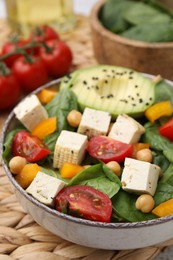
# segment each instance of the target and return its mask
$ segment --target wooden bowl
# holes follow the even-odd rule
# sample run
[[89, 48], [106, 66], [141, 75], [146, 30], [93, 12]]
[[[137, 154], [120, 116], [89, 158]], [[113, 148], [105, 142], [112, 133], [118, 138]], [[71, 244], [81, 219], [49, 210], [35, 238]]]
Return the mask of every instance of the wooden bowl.
[[143, 72], [155, 75], [160, 75], [164, 78], [168, 79], [173, 80], [173, 42], [163, 43], [148, 43], [140, 41], [132, 40], [122, 37], [107, 30], [102, 24], [99, 19], [99, 15], [105, 1], [102, 0], [95, 4], [91, 11], [90, 17], [90, 21], [92, 36], [93, 47], [96, 59], [99, 63], [103, 64], [107, 64], [126, 67], [134, 69]]

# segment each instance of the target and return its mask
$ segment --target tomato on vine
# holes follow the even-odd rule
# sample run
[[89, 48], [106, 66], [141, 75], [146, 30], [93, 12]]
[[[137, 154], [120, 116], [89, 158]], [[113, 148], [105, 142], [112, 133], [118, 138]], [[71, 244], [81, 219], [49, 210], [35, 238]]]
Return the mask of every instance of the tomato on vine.
[[10, 109], [11, 108], [19, 101], [21, 94], [21, 89], [19, 84], [17, 80], [11, 71], [2, 63], [0, 63], [0, 110]]
[[72, 57], [73, 59], [72, 53], [70, 49], [67, 44], [62, 41], [52, 40], [48, 41], [46, 43], [47, 47], [48, 46], [47, 50], [45, 47], [40, 48], [40, 56], [42, 59], [48, 71], [49, 75], [53, 77], [58, 77], [56, 78], [63, 76], [68, 73], [70, 68], [72, 64]]
[[28, 93], [34, 90], [44, 84], [48, 81], [48, 74], [45, 66], [42, 60], [38, 57], [33, 57], [29, 60], [28, 60], [24, 57], [19, 57], [21, 58], [17, 59], [13, 65], [12, 69], [15, 76], [18, 80], [23, 90]]

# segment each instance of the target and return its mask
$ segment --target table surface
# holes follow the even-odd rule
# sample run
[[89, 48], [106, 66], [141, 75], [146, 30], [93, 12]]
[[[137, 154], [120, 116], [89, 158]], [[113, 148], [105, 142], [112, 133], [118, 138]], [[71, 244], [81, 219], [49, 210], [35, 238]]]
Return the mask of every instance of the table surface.
[[[89, 14], [92, 7], [97, 0], [74, 0], [74, 9], [75, 13], [77, 13], [82, 14], [87, 16]], [[172, 260], [173, 258], [173, 246], [168, 246], [170, 247], [167, 247], [160, 253], [154, 258], [145, 258], [148, 259], [165, 260]], [[0, 0], [0, 18], [5, 18], [6, 15], [4, 3], [4, 0]], [[4, 114], [2, 118], [2, 113], [0, 116], [0, 128], [1, 128], [3, 120], [1, 119], [5, 117], [5, 115]], [[91, 65], [93, 63], [94, 64], [95, 62], [96, 61], [92, 62], [91, 61]], [[77, 61], [82, 63], [84, 61]], [[132, 259], [131, 257], [129, 258], [125, 258], [128, 259]], [[138, 260], [140, 258], [134, 258]], [[117, 257], [116, 259], [118, 259]], [[79, 57], [78, 58], [79, 60]], [[154, 237], [154, 234], [153, 235]]]

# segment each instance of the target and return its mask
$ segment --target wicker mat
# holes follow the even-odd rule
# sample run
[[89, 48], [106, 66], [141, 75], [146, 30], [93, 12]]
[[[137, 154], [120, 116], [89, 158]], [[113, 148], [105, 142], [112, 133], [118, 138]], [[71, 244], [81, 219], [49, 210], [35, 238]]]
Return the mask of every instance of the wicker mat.
[[[101, 250], [89, 248], [71, 243], [60, 238], [52, 234], [34, 222], [31, 216], [26, 213], [17, 201], [8, 180], [2, 167], [0, 165], [0, 260], [20, 259], [25, 260], [35, 259], [52, 260], [63, 260], [78, 259], [93, 260], [97, 259], [102, 260], [131, 259], [136, 260], [140, 259], [141, 260], [153, 259], [165, 248], [173, 244], [173, 240], [154, 246], [142, 249], [133, 250], [113, 251]], [[68, 34], [62, 36], [65, 41], [69, 44], [74, 54], [74, 61], [72, 70], [97, 64], [96, 60], [94, 58], [92, 47], [90, 30], [88, 20], [86, 17], [77, 17], [77, 24], [75, 30]], [[5, 20], [0, 20], [0, 45], [8, 38], [10, 31]], [[0, 113], [0, 130], [2, 127], [5, 119], [8, 113], [4, 114]]]

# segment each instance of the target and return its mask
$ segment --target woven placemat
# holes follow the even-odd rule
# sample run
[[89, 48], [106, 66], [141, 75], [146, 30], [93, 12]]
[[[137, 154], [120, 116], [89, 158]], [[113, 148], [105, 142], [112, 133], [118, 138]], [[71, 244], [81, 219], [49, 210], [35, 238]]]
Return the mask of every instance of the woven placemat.
[[[136, 260], [140, 259], [141, 260], [153, 259], [165, 248], [173, 244], [173, 240], [154, 246], [142, 249], [117, 251], [108, 250], [100, 250], [77, 245], [62, 239], [52, 234], [40, 226], [33, 220], [31, 216], [26, 213], [17, 201], [9, 182], [2, 167], [0, 165], [0, 260], [20, 259], [21, 260], [39, 259], [48, 260], [63, 260], [78, 259], [93, 260], [97, 259], [102, 260], [114, 260], [119, 259], [126, 260], [131, 259]], [[85, 17], [78, 16], [76, 28], [71, 32], [62, 36], [63, 39], [68, 43], [72, 50], [74, 55], [74, 59], [72, 69], [73, 70], [80, 68], [87, 67], [97, 64], [93, 54], [90, 29], [88, 19]], [[2, 44], [7, 38], [10, 32], [10, 30], [5, 20], [0, 20], [0, 44]], [[8, 113], [1, 114], [0, 115], [0, 130], [2, 129], [3, 123]]]

